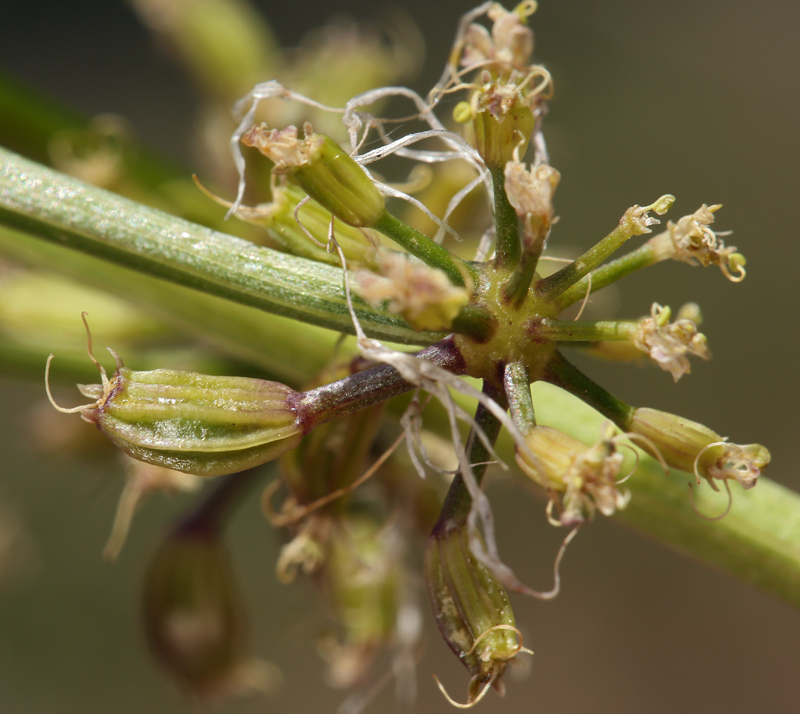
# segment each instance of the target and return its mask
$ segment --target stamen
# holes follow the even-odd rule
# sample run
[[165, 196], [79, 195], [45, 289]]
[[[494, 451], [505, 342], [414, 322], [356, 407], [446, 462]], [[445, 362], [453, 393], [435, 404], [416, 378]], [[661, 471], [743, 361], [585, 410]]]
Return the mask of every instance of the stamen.
[[587, 276], [587, 288], [586, 293], [583, 300], [580, 308], [577, 314], [574, 319], [574, 321], [578, 321], [580, 318], [587, 304], [589, 297], [591, 293], [592, 281], [592, 273], [590, 272]]
[[346, 486], [335, 490], [309, 504], [301, 505], [295, 503], [288, 505], [294, 499], [290, 497], [278, 513], [272, 508], [271, 499], [282, 481], [280, 477], [267, 487], [262, 495], [262, 506], [270, 522], [277, 527], [284, 527], [300, 520], [316, 510], [351, 492], [370, 479], [392, 454], [404, 439], [405, 435], [401, 434], [377, 460], [362, 475]]
[[45, 376], [45, 382], [47, 397], [53, 407], [59, 412], [67, 414], [78, 413], [86, 409], [98, 406], [102, 398], [92, 404], [79, 406], [72, 408], [65, 408], [61, 407], [55, 402], [50, 389], [49, 380], [50, 364], [55, 355], [51, 353], [47, 358]]
[[728, 503], [726, 508], [720, 515], [713, 517], [706, 516], [699, 512], [694, 501], [693, 492], [693, 486], [691, 482], [688, 483], [690, 495], [690, 501], [692, 509], [698, 517], [709, 522], [719, 521], [728, 515], [732, 507], [732, 494], [728, 480], [724, 480], [724, 485], [728, 498]]
[[448, 703], [457, 708], [464, 709], [468, 709], [473, 707], [481, 701], [492, 684], [494, 677], [488, 681], [475, 699], [464, 704], [457, 702], [451, 698], [436, 675], [434, 673], [433, 677], [439, 689], [446, 699]]

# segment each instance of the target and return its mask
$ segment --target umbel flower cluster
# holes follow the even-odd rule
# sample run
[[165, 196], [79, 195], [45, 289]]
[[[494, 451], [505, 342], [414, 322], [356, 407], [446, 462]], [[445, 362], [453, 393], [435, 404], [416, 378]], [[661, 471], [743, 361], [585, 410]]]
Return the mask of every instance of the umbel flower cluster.
[[[264, 682], [269, 673], [246, 659], [239, 599], [221, 540], [227, 506], [261, 464], [279, 459], [281, 475], [265, 492], [261, 502], [268, 518], [288, 535], [276, 568], [281, 582], [311, 575], [338, 624], [338, 634], [319, 641], [332, 686], [362, 686], [380, 653], [390, 651], [403, 696], [410, 696], [420, 617], [407, 563], [415, 532], [425, 532], [424, 578], [438, 630], [470, 675], [466, 705], [476, 704], [491, 687], [502, 694], [504, 670], [525, 650], [507, 591], [548, 598], [558, 593], [558, 555], [554, 591], [539, 594], [521, 582], [499, 554], [491, 507], [481, 485], [502, 428], [513, 438], [520, 475], [541, 486], [550, 523], [569, 529], [563, 545], [598, 512], [609, 516], [629, 502], [621, 447], [642, 449], [662, 463], [729, 490], [732, 481], [749, 490], [770, 460], [763, 446], [733, 444], [705, 426], [663, 411], [632, 406], [607, 392], [576, 368], [563, 354], [568, 347], [622, 360], [648, 358], [677, 380], [690, 371], [689, 357], [710, 358], [695, 304], [673, 311], [656, 303], [640, 320], [580, 320], [590, 296], [633, 272], [669, 259], [719, 270], [733, 282], [745, 278], [745, 258], [713, 232], [716, 205], [704, 206], [652, 233], [675, 199], [669, 194], [627, 209], [609, 233], [581, 256], [558, 267], [543, 255], [556, 222], [554, 196], [561, 176], [549, 163], [542, 126], [553, 83], [546, 68], [532, 63], [533, 35], [528, 22], [537, 4], [528, 0], [509, 11], [490, 1], [463, 16], [443, 76], [426, 97], [404, 87], [387, 87], [358, 94], [342, 107], [329, 107], [274, 80], [258, 85], [235, 107], [240, 122], [230, 142], [241, 182], [228, 214], [261, 226], [284, 251], [342, 268], [341, 310], [350, 316], [359, 354], [341, 355], [299, 391], [277, 382], [167, 370], [133, 371], [112, 351], [118, 367], [110, 378], [99, 365], [102, 384], [79, 387], [92, 404], [74, 408], [131, 458], [144, 463], [123, 499], [108, 554], [117, 553], [137, 499], [149, 488], [195, 488], [191, 477], [223, 477], [197, 510], [176, 529], [155, 557], [145, 584], [146, 625], [153, 651], [189, 695], [203, 697]], [[593, 444], [537, 422], [530, 385], [543, 380], [580, 398], [607, 419]], [[420, 334], [418, 353], [376, 340], [360, 322], [363, 306], [379, 306], [395, 320]], [[277, 126], [261, 120], [277, 102], [292, 103], [317, 115], [341, 116], [343, 142], [316, 131], [312, 124]], [[451, 220], [463, 203], [489, 220], [470, 256]], [[401, 185], [386, 182], [372, 166], [392, 154], [422, 166]], [[249, 172], [270, 170], [270, 201], [246, 207], [245, 145]], [[452, 439], [444, 445], [425, 431], [428, 403], [439, 402]], [[405, 201], [426, 214], [435, 227], [425, 233], [404, 220]], [[418, 197], [455, 184], [438, 216]], [[378, 114], [386, 99], [410, 104], [393, 119]], [[459, 99], [449, 117], [437, 112], [445, 97]], [[611, 257], [639, 235], [649, 237], [621, 257]], [[448, 484], [443, 503], [436, 491], [434, 473]]]

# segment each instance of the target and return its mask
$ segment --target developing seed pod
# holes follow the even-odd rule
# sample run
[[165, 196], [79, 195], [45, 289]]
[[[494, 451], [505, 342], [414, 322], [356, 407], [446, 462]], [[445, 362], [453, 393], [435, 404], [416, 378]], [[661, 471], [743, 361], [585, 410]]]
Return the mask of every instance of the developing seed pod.
[[180, 529], [165, 539], [150, 562], [145, 576], [142, 603], [145, 634], [153, 655], [185, 694], [193, 700], [203, 701], [224, 695], [254, 689], [264, 691], [271, 689], [276, 674], [273, 667], [265, 662], [247, 657], [246, 615], [227, 551], [216, 531]]
[[275, 163], [274, 172], [279, 173], [290, 172], [309, 195], [337, 218], [350, 226], [369, 227], [382, 217], [385, 211], [384, 200], [368, 175], [343, 149], [327, 136], [315, 133], [309, 123], [304, 126], [305, 138], [299, 140], [296, 126], [290, 126], [280, 131], [268, 128], [265, 124], [253, 127], [242, 139], [243, 144], [256, 148]]
[[[131, 457], [148, 463], [202, 476], [214, 476], [237, 472], [271, 461], [298, 444], [303, 434], [291, 404], [296, 392], [283, 384], [250, 378], [205, 375], [168, 369], [136, 372], [125, 367], [121, 359], [113, 350], [109, 350], [116, 360], [117, 368], [111, 379], [91, 355], [91, 340], [88, 353], [100, 370], [102, 385], [77, 385], [84, 397], [95, 399], [93, 403], [70, 409], [59, 408], [48, 393], [55, 409], [67, 413], [79, 412], [84, 420], [93, 423], [116, 445]], [[47, 362], [47, 377], [51, 358]]]
[[[770, 452], [760, 444], [741, 445], [728, 442], [718, 434], [703, 425], [675, 415], [649, 408], [637, 408], [633, 414], [628, 427], [631, 432], [646, 437], [668, 465], [679, 470], [695, 473], [698, 479], [703, 476], [714, 490], [718, 490], [714, 480], [726, 481], [733, 479], [745, 489], [754, 487], [760, 474], [770, 463]], [[653, 450], [644, 445], [645, 450]]]
[[492, 686], [502, 695], [504, 691], [502, 677], [507, 665], [522, 649], [513, 613], [506, 590], [490, 571], [477, 560], [470, 549], [466, 524], [440, 520], [429, 538], [425, 555], [425, 578], [436, 621], [444, 640], [466, 667], [471, 677], [469, 686], [467, 707], [476, 704]]

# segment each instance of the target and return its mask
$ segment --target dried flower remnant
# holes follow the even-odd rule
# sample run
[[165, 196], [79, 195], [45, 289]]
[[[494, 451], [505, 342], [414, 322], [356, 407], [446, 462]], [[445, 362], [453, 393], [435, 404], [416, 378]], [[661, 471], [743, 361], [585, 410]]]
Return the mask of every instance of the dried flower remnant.
[[675, 382], [691, 370], [687, 354], [692, 354], [707, 360], [710, 354], [705, 336], [698, 332], [695, 322], [686, 318], [680, 318], [672, 323], [668, 322], [672, 312], [668, 308], [653, 302], [650, 317], [642, 320], [631, 338], [634, 345], [639, 349], [645, 352], [663, 369], [670, 372]]
[[744, 279], [746, 261], [743, 255], [737, 252], [736, 246], [727, 246], [709, 226], [714, 220], [714, 213], [721, 208], [721, 204], [709, 206], [703, 204], [694, 214], [682, 217], [677, 223], [667, 222], [667, 231], [651, 239], [650, 243], [655, 250], [658, 261], [669, 258], [693, 265], [699, 264], [703, 266], [718, 265], [726, 277], [733, 282], [739, 282]]
[[461, 309], [469, 303], [470, 291], [464, 287], [454, 286], [443, 272], [412, 260], [399, 253], [386, 253], [381, 257], [379, 273], [360, 271], [357, 275], [358, 284], [357, 293], [374, 306], [388, 299], [388, 311], [401, 315], [415, 330], [448, 331]]
[[494, 22], [490, 33], [481, 25], [474, 23], [469, 25], [463, 40], [463, 49], [460, 59], [460, 64], [467, 69], [484, 66], [520, 69], [526, 67], [533, 50], [533, 33], [527, 25], [527, 18], [535, 12], [538, 3], [527, 0], [518, 5], [513, 11], [507, 11], [498, 3], [492, 3], [486, 13], [488, 18]]
[[[525, 442], [530, 452], [517, 450], [517, 462], [522, 470], [551, 493], [548, 515], [553, 525], [574, 526], [591, 519], [596, 510], [607, 516], [625, 507], [630, 499], [630, 493], [619, 489], [617, 483], [623, 458], [617, 447], [614, 426], [607, 423], [599, 440], [592, 447], [552, 427], [536, 426], [525, 435]], [[553, 504], [559, 512], [558, 518], [551, 515]], [[560, 502], [555, 494], [562, 494]]]
[[254, 147], [275, 163], [274, 172], [279, 173], [291, 172], [304, 190], [335, 216], [349, 225], [358, 227], [371, 226], [384, 214], [384, 200], [365, 171], [330, 138], [320, 134], [315, 134], [311, 125], [307, 123], [304, 127], [305, 138], [300, 141], [296, 127], [290, 126], [283, 130], [268, 129], [265, 125], [255, 127], [241, 138], [245, 145]]
[[742, 445], [731, 443], [712, 430], [700, 424], [669, 413], [647, 408], [639, 408], [634, 411], [629, 422], [630, 431], [649, 440], [667, 464], [676, 469], [693, 473], [699, 478], [705, 478], [711, 487], [716, 490], [715, 480], [724, 481], [735, 480], [746, 490], [754, 487], [760, 474], [770, 461], [769, 450], [758, 444]]

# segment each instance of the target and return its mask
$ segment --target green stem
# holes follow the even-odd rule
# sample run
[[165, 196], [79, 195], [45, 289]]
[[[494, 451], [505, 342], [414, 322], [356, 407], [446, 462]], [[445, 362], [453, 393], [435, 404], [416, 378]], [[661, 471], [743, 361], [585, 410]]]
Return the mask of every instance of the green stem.
[[649, 242], [637, 249], [596, 269], [561, 294], [557, 301], [557, 308], [559, 312], [586, 297], [588, 290], [591, 294], [619, 280], [636, 271], [654, 264], [659, 261], [652, 246]]
[[[443, 505], [439, 519], [434, 529], [434, 534], [438, 530], [450, 530], [465, 524], [470, 513], [472, 500], [462, 476], [459, 472], [452, 481]], [[477, 437], [474, 427], [470, 433], [467, 446], [467, 456], [470, 464], [475, 464], [472, 468], [473, 475], [478, 485], [482, 482], [491, 457], [483, 441]], [[491, 444], [495, 444], [501, 429], [500, 421], [479, 402], [476, 410], [475, 423], [480, 427]], [[484, 381], [484, 393], [502, 406], [506, 404], [504, 394]]]
[[491, 173], [493, 182], [496, 232], [496, 243], [495, 266], [498, 270], [514, 268], [519, 264], [522, 252], [519, 231], [519, 220], [516, 212], [508, 200], [504, 187], [505, 183], [504, 166], [492, 168]]
[[630, 321], [575, 321], [544, 318], [535, 323], [532, 327], [534, 337], [554, 341], [569, 341], [592, 342], [603, 340], [629, 340], [638, 326], [638, 322]]
[[523, 435], [536, 425], [536, 421], [530, 386], [530, 378], [528, 368], [521, 363], [514, 362], [507, 365], [504, 372], [504, 387], [509, 406], [510, 414], [515, 424]]
[[457, 286], [462, 286], [466, 284], [465, 277], [469, 276], [473, 278], [477, 277], [473, 268], [463, 261], [452, 254], [440, 245], [423, 234], [400, 220], [385, 210], [375, 223], [369, 226], [393, 240], [409, 252], [431, 267], [441, 270], [448, 276], [453, 284]]
[[537, 292], [542, 298], [553, 300], [557, 298], [577, 283], [589, 273], [597, 268], [612, 254], [636, 233], [637, 227], [634, 221], [628, 219], [627, 212], [616, 229], [571, 263], [555, 273], [539, 281], [536, 287]]
[[550, 361], [545, 369], [545, 380], [568, 391], [611, 420], [624, 431], [635, 408], [616, 398], [581, 372], [564, 358], [560, 353], [556, 352], [555, 356]]
[[[45, 239], [163, 279], [270, 312], [342, 332], [353, 333], [354, 329], [342, 287], [342, 271], [334, 267], [279, 253], [183, 220], [80, 182], [0, 149], [0, 223]], [[397, 316], [372, 307], [354, 296], [355, 311], [365, 332], [372, 337], [408, 344], [429, 344], [443, 338], [441, 333], [416, 333]]]
[[[126, 299], [154, 318], [164, 321], [172, 330], [223, 351], [228, 356], [264, 370], [274, 379], [299, 387], [325, 366], [338, 338], [337, 333], [275, 315], [112, 264], [98, 258], [17, 232], [0, 229], [0, 254], [30, 268], [56, 271], [78, 282]], [[98, 309], [96, 302], [82, 299], [73, 314], [75, 334], [83, 335], [79, 315], [83, 309], [94, 315]], [[41, 366], [54, 345], [51, 338], [48, 346], [41, 346], [41, 357], [36, 361], [39, 379], [41, 374]], [[90, 366], [84, 348], [80, 350], [80, 363]], [[130, 365], [141, 365], [136, 360], [128, 359]], [[146, 369], [149, 362], [145, 361], [138, 369]]]

